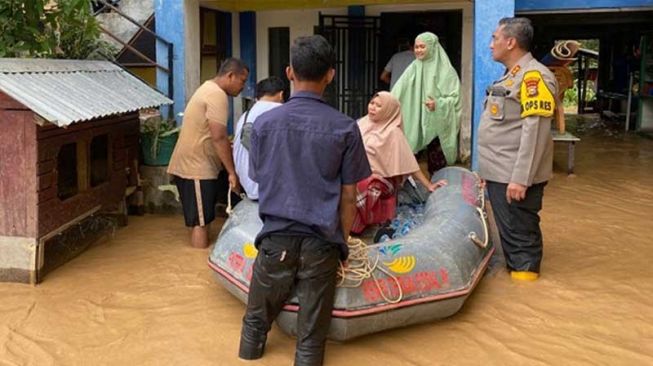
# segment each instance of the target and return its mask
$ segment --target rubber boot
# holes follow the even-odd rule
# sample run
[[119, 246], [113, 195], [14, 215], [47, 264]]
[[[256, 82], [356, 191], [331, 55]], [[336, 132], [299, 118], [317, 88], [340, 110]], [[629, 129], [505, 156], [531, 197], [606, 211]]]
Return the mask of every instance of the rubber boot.
[[261, 358], [263, 355], [267, 337], [263, 335], [256, 331], [248, 330], [245, 326], [243, 328], [240, 341], [239, 354], [239, 358], [246, 360], [255, 360]]
[[539, 277], [539, 273], [535, 272], [527, 271], [511, 271], [511, 277], [513, 280], [524, 281], [536, 281]]

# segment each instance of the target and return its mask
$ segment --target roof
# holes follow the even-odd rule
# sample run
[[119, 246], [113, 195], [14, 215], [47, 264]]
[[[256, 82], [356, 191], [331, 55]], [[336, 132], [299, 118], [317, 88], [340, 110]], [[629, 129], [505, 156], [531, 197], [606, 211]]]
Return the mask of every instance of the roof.
[[172, 103], [168, 98], [120, 67], [108, 61], [33, 59], [0, 58], [0, 90], [27, 107], [47, 121], [61, 127], [75, 123], [112, 115], [125, 113]]

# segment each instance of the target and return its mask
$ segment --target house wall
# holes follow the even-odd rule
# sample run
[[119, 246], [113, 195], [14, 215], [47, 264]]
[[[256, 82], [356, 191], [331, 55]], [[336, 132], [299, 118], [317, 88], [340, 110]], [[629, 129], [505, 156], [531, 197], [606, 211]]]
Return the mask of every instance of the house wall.
[[[185, 90], [185, 101], [183, 106], [190, 98], [201, 83], [200, 76], [201, 56], [200, 41], [200, 4], [199, 0], [185, 0], [185, 6], [186, 32], [185, 41], [187, 46], [185, 58], [185, 62], [188, 67], [185, 70], [186, 77]], [[238, 12], [232, 12], [231, 21], [231, 33], [232, 45], [230, 57], [240, 58], [240, 19]], [[242, 101], [240, 97], [232, 98], [231, 110], [232, 121], [236, 121], [240, 117], [242, 110]], [[225, 11], [225, 9], [214, 5], [210, 3], [201, 3], [202, 7]]]
[[[461, 73], [463, 106], [461, 121], [460, 145], [461, 159], [466, 160], [470, 155], [472, 118], [472, 83], [473, 15], [473, 5], [469, 2], [436, 2], [432, 3], [391, 5], [373, 5], [365, 6], [365, 16], [379, 16], [384, 12], [401, 12], [462, 10], [463, 23], [462, 36]], [[257, 76], [259, 80], [269, 76], [268, 61], [269, 57], [268, 36], [268, 29], [274, 27], [290, 27], [290, 41], [298, 37], [314, 34], [314, 29], [319, 23], [319, 13], [334, 15], [348, 15], [348, 7], [337, 8], [258, 11], [256, 15], [257, 49]], [[381, 64], [388, 60], [380, 60]]]
[[[540, 12], [549, 13], [571, 11], [599, 11], [607, 9], [653, 9], [653, 2], [649, 0], [511, 0], [482, 0], [451, 2], [420, 0], [409, 1], [412, 4], [397, 4], [399, 1], [385, 0], [362, 0], [354, 4], [365, 5], [365, 13], [369, 15], [379, 13], [385, 9], [426, 9], [430, 10], [463, 8], [463, 44], [462, 67], [463, 90], [465, 101], [461, 134], [463, 147], [468, 145], [465, 141], [468, 137], [468, 120], [472, 119], [471, 128], [472, 141], [479, 123], [480, 113], [479, 107], [482, 103], [485, 87], [494, 80], [499, 66], [494, 64], [487, 49], [490, 35], [500, 17], [514, 16], [515, 10], [519, 13]], [[322, 10], [329, 14], [347, 14], [346, 6], [354, 3], [346, 1], [322, 2], [301, 0], [266, 2], [250, 0], [246, 1], [222, 0], [201, 0], [202, 6], [213, 6], [222, 10], [256, 11], [257, 37], [257, 79], [268, 77], [267, 27], [290, 26], [291, 40], [300, 35], [312, 34], [312, 28], [317, 22], [318, 12]], [[232, 56], [239, 57], [238, 16], [234, 16], [233, 27], [234, 51]], [[157, 13], [157, 23], [160, 11], [162, 16], [175, 13], [165, 10], [163, 6], [155, 6]], [[327, 9], [307, 9], [313, 6], [330, 6], [335, 6]], [[293, 7], [301, 10], [268, 10]], [[189, 65], [200, 65], [197, 59]], [[155, 0], [155, 3], [161, 5], [164, 0]], [[165, 0], [174, 3], [185, 0]], [[472, 161], [474, 166], [475, 156], [472, 151]], [[484, 71], [473, 74], [474, 69]], [[197, 20], [186, 24], [198, 24]], [[238, 118], [239, 106], [235, 109]], [[194, 90], [196, 86], [192, 85], [189, 89]], [[475, 141], [470, 145], [475, 147]], [[463, 158], [466, 152], [462, 150]]]
[[534, 12], [549, 12], [572, 11], [588, 11], [624, 9], [653, 9], [653, 1], [649, 0], [514, 0], [514, 8], [517, 13]]
[[247, 81], [241, 94], [241, 97], [251, 98], [255, 98], [255, 88], [257, 81], [257, 72], [256, 68], [257, 62], [257, 49], [256, 20], [256, 12], [240, 12], [239, 17], [240, 25], [239, 29], [240, 45], [240, 57], [246, 64], [250, 68]]
[[33, 278], [36, 258], [36, 238], [37, 234], [36, 215], [36, 137], [36, 126], [31, 111], [4, 94], [0, 92], [0, 159], [0, 281], [23, 282], [28, 283]]
[[460, 132], [459, 150], [461, 161], [467, 161], [471, 153], [472, 112], [473, 108], [472, 101], [472, 87], [473, 83], [472, 72], [472, 61], [473, 55], [472, 51], [474, 43], [473, 32], [474, 23], [473, 20], [473, 5], [469, 2], [440, 2], [429, 4], [421, 4], [385, 5], [367, 6], [365, 10], [366, 15], [377, 16], [384, 12], [401, 12], [462, 10], [462, 33], [461, 72], [462, 110]]
[[157, 85], [157, 71], [155, 67], [128, 67], [127, 69], [132, 73], [148, 84], [148, 85], [156, 89]]
[[348, 11], [345, 6], [340, 8], [307, 9], [295, 10], [282, 10], [258, 11], [256, 19], [257, 57], [257, 70], [258, 80], [263, 79], [269, 76], [269, 69], [268, 61], [269, 57], [268, 36], [268, 29], [275, 27], [289, 27], [289, 37], [291, 42], [298, 37], [313, 35], [314, 29], [319, 23], [319, 12], [331, 15], [347, 15]]
[[[199, 9], [198, 0], [154, 0], [156, 31], [159, 35], [173, 44], [173, 56], [169, 55], [167, 46], [160, 41], [156, 41], [156, 62], [161, 65], [167, 65], [171, 56], [173, 63], [173, 114], [177, 118], [177, 122], [181, 122], [179, 115], [184, 110], [187, 98], [187, 79], [195, 74], [186, 70], [186, 61], [189, 50], [193, 51], [188, 34], [192, 27], [188, 26], [190, 20], [197, 12], [197, 21], [199, 25]], [[157, 89], [165, 94], [169, 93], [168, 74], [162, 70], [157, 69]], [[165, 105], [162, 109], [162, 115], [167, 116], [169, 107]], [[199, 62], [195, 64], [188, 64], [192, 68], [196, 68], [199, 76]], [[199, 48], [199, 40], [195, 46]], [[191, 5], [195, 4], [195, 10]], [[188, 2], [189, 6], [184, 5]]]
[[[241, 42], [240, 28], [241, 30], [240, 21], [240, 17], [238, 12], [232, 12], [232, 57], [241, 58]], [[230, 107], [231, 109], [230, 114], [233, 118], [229, 121], [230, 131], [233, 132], [233, 127], [235, 123], [240, 117], [243, 113], [242, 109], [244, 104], [242, 99], [239, 95], [238, 97], [230, 98], [231, 102]]]
[[184, 35], [185, 39], [185, 72], [186, 74], [184, 88], [185, 94], [184, 105], [181, 110], [185, 109], [185, 105], [200, 84], [200, 63], [201, 56], [200, 33], [200, 13], [199, 0], [184, 0], [184, 15], [186, 27], [186, 31]]
[[492, 59], [491, 53], [489, 49], [489, 44], [492, 34], [496, 28], [501, 18], [514, 16], [514, 0], [493, 0], [491, 1], [476, 1], [474, 9], [474, 21], [473, 68], [474, 72], [473, 93], [472, 103], [473, 107], [472, 136], [472, 150], [471, 161], [473, 170], [478, 170], [478, 155], [477, 142], [478, 136], [477, 132], [480, 125], [480, 119], [483, 109], [483, 103], [487, 86], [492, 85], [493, 81], [501, 77], [504, 67]]

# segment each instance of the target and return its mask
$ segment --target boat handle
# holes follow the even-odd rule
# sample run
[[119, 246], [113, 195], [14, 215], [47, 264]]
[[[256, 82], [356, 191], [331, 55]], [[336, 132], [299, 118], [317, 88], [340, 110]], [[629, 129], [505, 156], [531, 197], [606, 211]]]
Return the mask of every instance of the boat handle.
[[476, 233], [473, 231], [468, 234], [468, 238], [476, 245], [482, 249], [487, 248], [489, 240], [488, 229], [487, 221], [484, 213], [482, 208], [476, 207], [483, 225], [484, 233], [484, 240], [481, 240]]

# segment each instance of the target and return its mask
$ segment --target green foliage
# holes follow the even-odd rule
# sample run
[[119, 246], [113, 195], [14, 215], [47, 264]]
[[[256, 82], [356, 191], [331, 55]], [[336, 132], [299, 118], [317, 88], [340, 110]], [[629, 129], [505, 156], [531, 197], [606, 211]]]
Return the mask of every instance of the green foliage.
[[87, 0], [59, 0], [60, 11], [59, 14], [59, 27], [58, 31], [59, 37], [59, 49], [66, 58], [80, 59], [91, 58], [96, 58], [97, 53], [107, 49], [108, 45], [99, 39], [100, 35], [99, 24], [91, 11], [90, 2]]
[[581, 44], [581, 47], [587, 49], [599, 52], [600, 40], [598, 39], [583, 39], [585, 40], [580, 40]]
[[149, 153], [151, 158], [155, 159], [159, 152], [161, 139], [178, 134], [181, 128], [177, 127], [174, 119], [162, 119], [160, 115], [155, 117], [151, 117], [141, 123], [140, 131], [143, 141], [147, 141], [146, 145], [150, 145], [150, 150], [144, 153]]
[[564, 107], [576, 106], [578, 103], [578, 93], [576, 85], [572, 88], [570, 88], [566, 90], [564, 95], [563, 102]]
[[54, 1], [44, 0], [0, 0], [0, 57], [70, 58], [75, 59], [100, 58], [102, 54], [111, 55], [116, 52], [107, 42], [100, 40], [99, 24], [93, 14], [88, 0], [58, 0]]
[[54, 14], [45, 11], [45, 0], [22, 1], [8, 0], [0, 0], [0, 57], [15, 57], [28, 56], [41, 57], [49, 53], [57, 43], [53, 33], [49, 29], [45, 29], [45, 24], [51, 24], [54, 18]]
[[163, 137], [173, 134], [179, 131], [179, 129], [176, 125], [176, 121], [173, 119], [164, 119], [159, 116], [155, 116], [149, 118], [145, 121], [141, 123], [140, 133], [144, 135], [158, 136]]
[[[566, 107], [576, 106], [578, 103], [578, 97], [577, 80], [574, 80], [574, 86], [566, 90], [564, 95], [563, 104]], [[595, 93], [592, 87], [594, 82], [588, 80], [587, 88], [585, 96], [585, 100], [589, 102], [594, 101], [596, 97]]]

